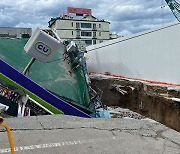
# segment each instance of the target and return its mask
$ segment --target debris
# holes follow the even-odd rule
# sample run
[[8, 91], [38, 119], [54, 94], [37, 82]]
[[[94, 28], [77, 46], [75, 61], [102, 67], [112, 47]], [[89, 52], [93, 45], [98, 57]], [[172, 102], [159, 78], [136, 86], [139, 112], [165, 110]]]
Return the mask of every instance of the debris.
[[124, 109], [119, 107], [113, 106], [111, 107], [107, 107], [107, 110], [110, 112], [111, 118], [130, 118], [140, 120], [145, 118], [146, 117], [139, 114], [128, 109]]
[[[134, 81], [127, 79], [117, 78], [103, 75], [101, 79], [101, 75], [95, 75], [95, 77], [94, 78], [92, 74], [91, 77], [92, 85], [96, 85], [102, 89], [103, 93], [102, 100], [106, 105], [111, 106], [118, 106], [122, 108], [128, 108], [135, 112], [136, 112], [142, 115], [153, 119], [161, 123], [178, 131], [180, 131], [180, 125], [179, 121], [180, 113], [179, 111], [180, 107], [180, 86], [174, 86], [154, 84], [147, 83], [138, 81]], [[135, 115], [130, 112], [130, 114], [125, 113], [125, 111], [118, 111], [113, 109], [113, 111], [110, 111], [113, 118], [114, 117], [134, 117], [138, 119]], [[128, 94], [124, 93], [125, 92], [121, 90], [125, 90]], [[116, 91], [119, 90], [119, 92]], [[129, 88], [132, 87], [134, 88]], [[115, 113], [118, 112], [120, 113]]]
[[115, 84], [111, 86], [113, 87], [112, 88], [116, 90], [122, 94], [124, 95], [129, 93], [121, 88], [125, 87], [126, 86], [117, 85]]

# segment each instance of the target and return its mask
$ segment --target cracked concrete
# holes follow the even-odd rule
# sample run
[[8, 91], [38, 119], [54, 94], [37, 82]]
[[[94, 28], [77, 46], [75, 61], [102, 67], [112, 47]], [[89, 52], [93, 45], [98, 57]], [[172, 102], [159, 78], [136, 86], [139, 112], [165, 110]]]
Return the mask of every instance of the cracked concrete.
[[[159, 154], [163, 153], [168, 154], [172, 153], [179, 154], [180, 152], [180, 133], [164, 126], [164, 125], [149, 119], [140, 120], [130, 119], [88, 119], [84, 118], [61, 115], [52, 115], [50, 116], [27, 117], [23, 118], [14, 118], [6, 119], [4, 123], [10, 126], [12, 131], [14, 142], [16, 149], [20, 149], [16, 153], [34, 153], [41, 154], [39, 153], [47, 154], [51, 153], [55, 154], [62, 153], [89, 153], [87, 154], [96, 153], [136, 153], [142, 153]], [[0, 129], [0, 153], [6, 153], [2, 151], [9, 147], [8, 145], [6, 133], [1, 127]]]

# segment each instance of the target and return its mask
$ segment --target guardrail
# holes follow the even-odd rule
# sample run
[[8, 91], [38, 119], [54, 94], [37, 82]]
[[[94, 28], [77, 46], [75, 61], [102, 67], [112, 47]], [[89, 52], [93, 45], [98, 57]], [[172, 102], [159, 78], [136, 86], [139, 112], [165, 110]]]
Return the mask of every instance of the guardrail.
[[11, 154], [15, 154], [13, 140], [12, 135], [10, 130], [9, 126], [8, 126], [5, 124], [3, 124], [4, 118], [2, 117], [0, 117], [0, 126], [4, 127], [6, 129], [8, 137], [10, 147], [11, 151]]

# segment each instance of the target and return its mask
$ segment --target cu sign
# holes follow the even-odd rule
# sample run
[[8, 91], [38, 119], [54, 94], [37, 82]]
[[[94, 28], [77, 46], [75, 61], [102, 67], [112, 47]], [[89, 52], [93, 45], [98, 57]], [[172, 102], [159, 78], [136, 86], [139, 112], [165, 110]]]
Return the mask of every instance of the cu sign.
[[35, 45], [35, 49], [39, 52], [47, 56], [51, 53], [51, 48], [49, 46], [42, 42], [37, 42]]

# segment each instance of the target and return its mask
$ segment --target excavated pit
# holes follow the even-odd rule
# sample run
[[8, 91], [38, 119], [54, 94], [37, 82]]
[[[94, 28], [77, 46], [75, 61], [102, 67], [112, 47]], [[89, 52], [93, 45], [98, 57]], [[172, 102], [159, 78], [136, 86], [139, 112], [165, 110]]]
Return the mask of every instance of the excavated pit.
[[92, 75], [91, 78], [92, 83], [91, 83], [93, 88], [98, 92], [100, 88], [103, 91], [102, 96], [102, 100], [103, 104], [105, 104], [109, 106], [118, 106], [123, 108], [127, 108], [142, 115], [153, 119], [169, 127], [178, 131], [180, 131], [180, 87], [176, 87], [165, 85], [157, 85], [149, 83], [142, 82], [116, 78], [104, 76], [98, 76]]

